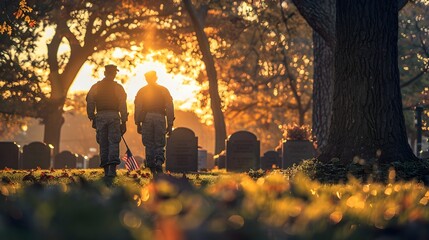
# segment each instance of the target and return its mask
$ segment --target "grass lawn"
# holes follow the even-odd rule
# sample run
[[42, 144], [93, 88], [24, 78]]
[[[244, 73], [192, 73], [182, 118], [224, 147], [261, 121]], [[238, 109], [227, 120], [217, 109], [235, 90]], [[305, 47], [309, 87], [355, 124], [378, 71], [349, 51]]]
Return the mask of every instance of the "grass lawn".
[[311, 180], [303, 174], [298, 173], [291, 177], [283, 172], [275, 171], [268, 173], [231, 173], [219, 172], [195, 174], [168, 174], [153, 178], [145, 169], [128, 173], [120, 169], [118, 177], [111, 181], [104, 180], [101, 170], [40, 170], [32, 172], [20, 170], [0, 170], [0, 236], [4, 239], [181, 239], [365, 239], [429, 239], [429, 189], [421, 183], [415, 182], [364, 183], [352, 178], [345, 184], [322, 184]]

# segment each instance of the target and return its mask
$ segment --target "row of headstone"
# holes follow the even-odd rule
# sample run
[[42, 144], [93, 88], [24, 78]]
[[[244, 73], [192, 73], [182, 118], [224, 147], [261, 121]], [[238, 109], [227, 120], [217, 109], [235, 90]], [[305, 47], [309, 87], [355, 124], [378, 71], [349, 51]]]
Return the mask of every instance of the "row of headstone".
[[[296, 142], [288, 141], [283, 143], [282, 154], [275, 151], [268, 151], [260, 158], [260, 142], [254, 134], [246, 131], [240, 131], [233, 134], [225, 141], [226, 150], [215, 157], [215, 165], [219, 168], [226, 168], [227, 171], [239, 172], [251, 169], [259, 169], [286, 168], [305, 159], [312, 158], [314, 150], [310, 142]], [[173, 172], [196, 172], [199, 170], [209, 168], [208, 155], [207, 150], [198, 150], [198, 138], [193, 131], [187, 128], [176, 128], [167, 140], [166, 159], [166, 170]], [[0, 142], [0, 170], [6, 167], [20, 169], [33, 169], [39, 167], [43, 169], [47, 169], [51, 167], [51, 149], [44, 143], [38, 142], [34, 142], [24, 146], [22, 154], [20, 154], [19, 148], [14, 142]], [[54, 157], [52, 165], [55, 168], [99, 168], [100, 161], [99, 156], [95, 156], [89, 159], [85, 167], [85, 159], [81, 155], [74, 154], [69, 151], [63, 151]]]
[[[230, 136], [225, 142], [226, 150], [215, 156], [215, 165], [219, 168], [224, 168], [228, 171], [239, 172], [251, 169], [260, 169], [286, 168], [305, 159], [313, 158], [315, 151], [311, 142], [307, 141], [288, 141], [283, 143], [280, 151], [268, 151], [260, 158], [260, 142], [254, 134], [246, 131], [238, 131]], [[176, 128], [167, 141], [167, 149], [166, 170], [173, 172], [191, 172], [200, 170], [206, 168], [207, 164], [205, 158], [207, 151], [203, 150], [198, 150], [198, 139], [192, 130], [185, 128]]]
[[[284, 143], [283, 154], [276, 151], [268, 151], [260, 158], [260, 142], [254, 134], [246, 131], [240, 131], [231, 135], [226, 141], [226, 149], [215, 157], [215, 165], [219, 168], [226, 168], [227, 171], [247, 171], [250, 169], [260, 169], [285, 168], [297, 163], [303, 159], [307, 159], [313, 156], [314, 149], [309, 149], [307, 144], [302, 144], [298, 146], [298, 151], [290, 151], [289, 143]], [[176, 128], [167, 141], [167, 151], [166, 170], [174, 172], [183, 172], [196, 171], [207, 168], [205, 157], [207, 150], [198, 150], [198, 139], [192, 130], [185, 128]], [[306, 154], [305, 156], [297, 154], [296, 152]]]
[[51, 164], [51, 150], [47, 144], [39, 142], [33, 142], [29, 144], [24, 146], [22, 153], [21, 153], [18, 145], [14, 142], [0, 142], [0, 169], [8, 168], [17, 169], [34, 169], [38, 167], [45, 169], [49, 169]]
[[33, 142], [23, 147], [22, 153], [21, 153], [18, 145], [14, 142], [0, 142], [0, 169], [8, 168], [17, 169], [34, 169], [38, 168], [45, 169], [49, 169], [52, 165], [52, 167], [57, 169], [64, 168], [84, 168], [84, 163], [85, 159], [82, 155], [74, 154], [69, 151], [64, 151], [56, 155], [51, 164], [51, 148], [47, 144], [40, 142]]

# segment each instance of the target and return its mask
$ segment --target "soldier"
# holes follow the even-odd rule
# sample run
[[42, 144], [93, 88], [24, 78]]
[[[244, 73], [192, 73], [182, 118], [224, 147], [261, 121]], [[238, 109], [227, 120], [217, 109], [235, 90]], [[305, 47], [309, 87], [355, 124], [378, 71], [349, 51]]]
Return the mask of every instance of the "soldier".
[[174, 116], [174, 108], [172, 98], [169, 91], [164, 87], [157, 84], [157, 75], [155, 71], [150, 71], [145, 74], [145, 78], [148, 84], [148, 85], [140, 89], [135, 98], [135, 121], [138, 133], [142, 135], [142, 142], [145, 147], [146, 157], [146, 163], [153, 174], [162, 173], [162, 165], [165, 159], [164, 153], [165, 151], [165, 134], [170, 135], [172, 131]]
[[119, 144], [122, 136], [126, 131], [126, 122], [128, 118], [128, 115], [126, 103], [126, 94], [123, 87], [121, 85], [114, 81], [118, 70], [115, 65], [106, 65], [104, 73], [105, 77], [92, 86], [86, 97], [88, 118], [93, 122], [92, 125], [96, 130], [96, 140], [100, 147], [100, 157], [101, 161], [100, 165], [104, 170], [105, 177], [116, 177], [116, 165], [120, 164], [119, 153]]

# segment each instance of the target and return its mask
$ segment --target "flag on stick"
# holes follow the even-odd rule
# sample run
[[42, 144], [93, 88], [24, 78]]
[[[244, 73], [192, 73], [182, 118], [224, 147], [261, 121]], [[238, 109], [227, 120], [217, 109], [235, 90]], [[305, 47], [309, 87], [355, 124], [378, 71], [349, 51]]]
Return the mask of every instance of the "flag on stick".
[[122, 139], [123, 139], [127, 149], [125, 156], [121, 159], [125, 162], [125, 166], [128, 171], [132, 171], [140, 168], [137, 162], [131, 152], [125, 140], [122, 135]]

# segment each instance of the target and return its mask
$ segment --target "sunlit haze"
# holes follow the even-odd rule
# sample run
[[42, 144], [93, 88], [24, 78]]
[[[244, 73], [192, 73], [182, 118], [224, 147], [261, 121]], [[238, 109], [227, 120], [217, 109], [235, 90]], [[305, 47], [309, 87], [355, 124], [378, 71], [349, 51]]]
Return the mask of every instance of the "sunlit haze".
[[[158, 84], [165, 86], [170, 92], [174, 100], [176, 107], [182, 110], [189, 110], [192, 108], [192, 104], [196, 101], [196, 96], [200, 88], [193, 79], [189, 79], [182, 75], [175, 75], [167, 73], [165, 65], [159, 62], [145, 62], [140, 64], [134, 69], [128, 70], [119, 68], [118, 77], [123, 77], [127, 80], [122, 84], [127, 94], [127, 98], [129, 102], [133, 102], [136, 95], [139, 89], [147, 84], [144, 77], [145, 73], [150, 70], [156, 70], [158, 77]], [[88, 91], [92, 85], [103, 78], [103, 73], [104, 69], [101, 67], [98, 73], [99, 78], [95, 78], [92, 76], [93, 66], [85, 64], [81, 69], [71, 87], [70, 92], [71, 93], [82, 91]]]

